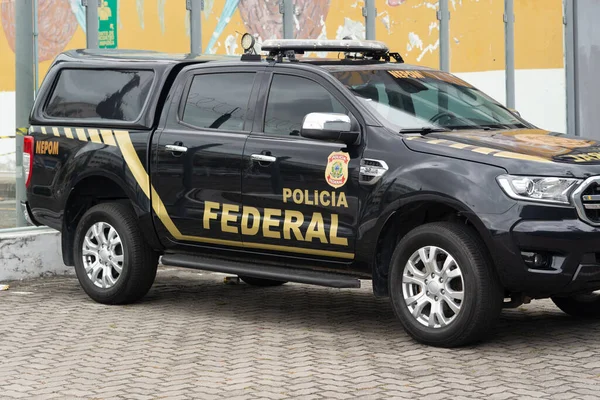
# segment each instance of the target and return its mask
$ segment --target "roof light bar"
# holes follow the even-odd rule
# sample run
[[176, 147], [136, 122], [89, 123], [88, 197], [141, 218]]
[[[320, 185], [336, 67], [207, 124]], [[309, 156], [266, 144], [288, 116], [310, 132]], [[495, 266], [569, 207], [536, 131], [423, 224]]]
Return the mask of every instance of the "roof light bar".
[[308, 51], [331, 52], [350, 52], [373, 53], [384, 53], [388, 51], [387, 45], [383, 42], [372, 40], [329, 40], [307, 39], [270, 39], [264, 41], [261, 46], [262, 51], [267, 51], [274, 53], [289, 51], [293, 51], [297, 53]]

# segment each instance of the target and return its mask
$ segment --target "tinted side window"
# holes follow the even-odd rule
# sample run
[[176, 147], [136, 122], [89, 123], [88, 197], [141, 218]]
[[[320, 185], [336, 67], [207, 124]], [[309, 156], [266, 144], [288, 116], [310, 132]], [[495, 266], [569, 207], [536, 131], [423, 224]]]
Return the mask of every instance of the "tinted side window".
[[310, 112], [331, 112], [348, 114], [347, 110], [324, 88], [314, 81], [300, 77], [274, 74], [268, 98], [266, 113], [264, 132], [269, 134], [290, 135], [299, 135], [303, 119]]
[[243, 127], [255, 73], [250, 72], [246, 73], [227, 73], [205, 74], [194, 76], [184, 108], [183, 121], [196, 127], [229, 130], [243, 130]]
[[153, 71], [116, 70], [66, 69], [61, 71], [54, 89], [45, 109], [45, 113], [48, 117], [74, 119], [104, 119], [133, 122], [137, 120], [148, 97], [154, 75]]

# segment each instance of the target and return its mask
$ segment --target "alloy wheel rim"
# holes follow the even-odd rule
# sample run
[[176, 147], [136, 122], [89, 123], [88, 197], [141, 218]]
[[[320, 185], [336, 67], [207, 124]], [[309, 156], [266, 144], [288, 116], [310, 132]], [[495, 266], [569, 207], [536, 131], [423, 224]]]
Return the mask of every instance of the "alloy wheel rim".
[[87, 276], [94, 285], [103, 289], [108, 289], [114, 286], [118, 281], [122, 273], [124, 260], [124, 249], [122, 241], [117, 231], [109, 224], [105, 222], [97, 222], [88, 229], [85, 235], [82, 250], [84, 267]]
[[402, 278], [402, 286], [403, 296], [406, 306], [413, 317], [422, 325], [436, 329], [445, 327], [452, 323], [461, 312], [464, 296], [464, 281], [462, 272], [454, 257], [444, 249], [434, 246], [426, 246], [419, 249], [412, 254], [405, 265]]

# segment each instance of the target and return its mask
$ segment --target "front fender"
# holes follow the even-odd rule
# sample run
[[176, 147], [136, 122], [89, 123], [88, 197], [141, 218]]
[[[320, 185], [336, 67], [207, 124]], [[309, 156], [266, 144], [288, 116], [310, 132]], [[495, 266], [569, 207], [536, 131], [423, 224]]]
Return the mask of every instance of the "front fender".
[[363, 266], [370, 266], [370, 273], [374, 264], [379, 240], [388, 222], [399, 212], [411, 212], [412, 206], [427, 202], [439, 203], [452, 208], [469, 220], [478, 231], [488, 247], [492, 244], [491, 235], [478, 215], [493, 214], [503, 214], [517, 203], [506, 196], [496, 182], [496, 177], [506, 172], [503, 168], [436, 155], [414, 153], [410, 151], [402, 154], [402, 163], [397, 163], [389, 171], [375, 189], [368, 194], [361, 216], [357, 254], [360, 258], [356, 260]]

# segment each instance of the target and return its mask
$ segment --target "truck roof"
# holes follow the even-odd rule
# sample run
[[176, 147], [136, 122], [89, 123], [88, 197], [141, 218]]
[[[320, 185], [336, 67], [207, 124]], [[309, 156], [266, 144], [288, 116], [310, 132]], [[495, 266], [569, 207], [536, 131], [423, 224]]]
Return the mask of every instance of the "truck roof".
[[127, 62], [136, 61], [159, 62], [175, 64], [185, 62], [191, 62], [195, 61], [199, 62], [237, 60], [239, 61], [239, 56], [213, 55], [201, 55], [178, 53], [167, 53], [148, 50], [110, 49], [77, 49], [63, 52], [57, 57], [57, 61], [110, 61], [112, 62], [117, 61]]
[[[55, 62], [65, 62], [120, 63], [143, 62], [147, 63], [168, 64], [172, 65], [185, 63], [186, 64], [213, 62], [229, 62], [243, 64], [260, 62], [267, 63], [266, 55], [259, 61], [242, 61], [240, 55], [221, 55], [205, 54], [201, 55], [181, 53], [169, 53], [146, 50], [108, 49], [78, 49], [63, 52], [56, 58]], [[329, 70], [341, 70], [360, 69], [367, 65], [377, 68], [410, 69], [422, 69], [431, 70], [431, 68], [401, 63], [366, 59], [347, 59], [301, 57], [297, 61], [304, 64], [309, 64], [321, 66]]]

